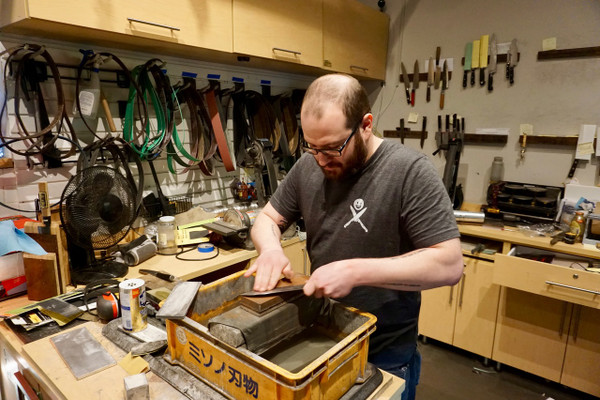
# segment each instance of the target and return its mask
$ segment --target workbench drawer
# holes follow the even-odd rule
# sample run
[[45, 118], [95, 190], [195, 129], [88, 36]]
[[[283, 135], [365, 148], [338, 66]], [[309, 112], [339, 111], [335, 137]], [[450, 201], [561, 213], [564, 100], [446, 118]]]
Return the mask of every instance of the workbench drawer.
[[[495, 258], [493, 278], [493, 283], [500, 285], [532, 293], [589, 307], [600, 309], [600, 274], [570, 267], [571, 266], [559, 265], [538, 261], [516, 256], [526, 248], [518, 246], [505, 255], [497, 254]], [[552, 255], [553, 253], [535, 250], [541, 255]], [[575, 258], [572, 265], [576, 266], [578, 262]], [[557, 252], [557, 256], [566, 256]]]

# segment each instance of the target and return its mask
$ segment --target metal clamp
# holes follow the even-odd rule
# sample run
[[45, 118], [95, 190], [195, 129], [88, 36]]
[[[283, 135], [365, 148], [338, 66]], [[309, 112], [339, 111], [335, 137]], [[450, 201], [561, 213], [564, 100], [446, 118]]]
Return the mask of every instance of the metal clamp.
[[143, 20], [128, 17], [127, 19], [131, 24], [131, 22], [135, 22], [149, 25], [163, 28], [176, 31], [180, 31], [182, 29], [175, 27], [171, 26]]
[[272, 48], [272, 49], [275, 53], [275, 51], [279, 51], [294, 54], [292, 55], [298, 56], [302, 54], [301, 52], [297, 51], [291, 50], [275, 47]]
[[545, 281], [546, 284], [561, 287], [580, 291], [597, 295], [600, 295], [600, 291], [597, 291], [578, 287], [570, 285], [555, 282], [549, 281]]

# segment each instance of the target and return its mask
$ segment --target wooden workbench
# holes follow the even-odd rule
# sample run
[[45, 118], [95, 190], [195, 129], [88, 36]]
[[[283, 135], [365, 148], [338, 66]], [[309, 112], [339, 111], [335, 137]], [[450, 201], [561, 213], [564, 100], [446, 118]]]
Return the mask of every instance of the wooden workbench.
[[[17, 369], [23, 373], [35, 390], [43, 394], [43, 399], [124, 399], [123, 379], [127, 374], [119, 365], [115, 365], [81, 380], [77, 381], [52, 346], [48, 337], [24, 345], [17, 336], [3, 321], [0, 325], [0, 370], [2, 374], [2, 399], [15, 400], [19, 398], [16, 392], [13, 375]], [[234, 267], [238, 270], [247, 268], [257, 256], [257, 251], [227, 248], [221, 249], [219, 254], [215, 259], [204, 261], [181, 261], [172, 256], [156, 256], [136, 267], [132, 267], [125, 278], [144, 277], [138, 273], [140, 268], [159, 270], [169, 273], [182, 280], [199, 279]], [[384, 379], [369, 399], [399, 399], [404, 387], [404, 381], [383, 371]], [[151, 399], [183, 399], [187, 398], [152, 372], [146, 374], [148, 380]], [[99, 322], [89, 322], [72, 329], [84, 326], [118, 362], [126, 353], [101, 335], [103, 325]], [[25, 296], [0, 302], [0, 313], [32, 303]], [[282, 242], [285, 252], [296, 251], [305, 246], [296, 238]], [[191, 252], [186, 254], [186, 258], [203, 257], [202, 253]], [[296, 266], [295, 270], [302, 271], [306, 266]]]

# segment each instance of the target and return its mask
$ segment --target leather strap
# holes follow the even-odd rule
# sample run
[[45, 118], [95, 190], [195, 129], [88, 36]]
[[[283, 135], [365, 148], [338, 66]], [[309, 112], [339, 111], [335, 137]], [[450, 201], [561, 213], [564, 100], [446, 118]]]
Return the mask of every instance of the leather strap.
[[230, 154], [220, 115], [218, 109], [214, 88], [204, 92], [213, 129], [214, 136], [217, 142], [220, 157], [225, 167], [226, 171], [231, 171], [235, 170]]

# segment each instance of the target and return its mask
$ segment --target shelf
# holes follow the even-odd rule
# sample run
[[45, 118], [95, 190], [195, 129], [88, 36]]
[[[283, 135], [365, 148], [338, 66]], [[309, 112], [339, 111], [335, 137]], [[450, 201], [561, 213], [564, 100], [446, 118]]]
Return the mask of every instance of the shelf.
[[[419, 76], [419, 81], [427, 82], [428, 74], [428, 73], [424, 72], [426, 73], [420, 73]], [[414, 73], [410, 73], [409, 75], [408, 73], [409, 84], [412, 84], [413, 80]], [[448, 80], [449, 82], [452, 78], [452, 71], [448, 71]], [[404, 75], [400, 74], [400, 83], [404, 83], [403, 76]], [[440, 79], [440, 86], [441, 84], [441, 77]]]
[[[506, 135], [484, 135], [469, 133], [464, 133], [464, 144], [506, 144], [508, 136]], [[420, 139], [423, 132], [421, 131], [413, 131], [405, 128], [404, 135], [405, 139]], [[401, 132], [399, 128], [395, 130], [384, 130], [383, 135], [386, 138], [401, 138]], [[425, 140], [428, 136], [428, 132], [425, 132]]]
[[[526, 142], [526, 146], [538, 144], [549, 145], [554, 145], [574, 147], [577, 146], [578, 136], [564, 136], [542, 135], [527, 135]], [[523, 135], [519, 135], [519, 144], [523, 144]]]
[[[407, 139], [420, 139], [423, 132], [424, 131], [413, 131], [409, 129], [405, 128], [404, 131], [404, 138]], [[384, 130], [383, 135], [386, 138], [401, 138], [401, 132], [399, 128], [395, 129], [397, 130]], [[425, 133], [424, 138], [427, 139], [429, 134], [425, 130], [424, 135]]]
[[537, 60], [569, 59], [574, 58], [579, 58], [600, 57], [600, 47], [588, 47], [584, 48], [575, 48], [571, 49], [555, 50], [541, 51], [537, 53]]
[[[497, 57], [497, 64], [507, 63], [507, 54], [498, 54]], [[461, 59], [461, 65], [464, 65], [465, 59], [463, 56]], [[520, 61], [520, 53], [517, 53], [517, 61]], [[488, 64], [489, 66], [489, 62], [490, 56], [488, 56]]]

